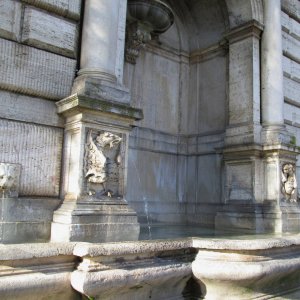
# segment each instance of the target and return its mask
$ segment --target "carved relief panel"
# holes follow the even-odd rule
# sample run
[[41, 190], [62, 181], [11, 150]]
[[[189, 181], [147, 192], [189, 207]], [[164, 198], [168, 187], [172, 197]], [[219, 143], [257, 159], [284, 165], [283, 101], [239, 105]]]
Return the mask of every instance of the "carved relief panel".
[[281, 191], [283, 196], [284, 201], [289, 202], [297, 202], [297, 187], [296, 172], [296, 168], [295, 164], [289, 163], [283, 163], [281, 169]]
[[125, 135], [101, 130], [103, 131], [88, 130], [85, 149], [85, 160], [84, 175], [86, 182], [86, 191], [89, 196], [93, 196], [94, 198], [119, 197], [123, 195], [123, 187], [125, 151]]

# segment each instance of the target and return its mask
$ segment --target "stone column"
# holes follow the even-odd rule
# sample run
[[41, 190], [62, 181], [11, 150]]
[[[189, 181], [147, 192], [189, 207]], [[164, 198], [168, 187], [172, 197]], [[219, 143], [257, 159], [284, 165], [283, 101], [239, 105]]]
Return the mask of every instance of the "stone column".
[[298, 205], [296, 170], [296, 157], [299, 152], [296, 147], [295, 141], [286, 129], [284, 122], [284, 105], [283, 82], [283, 69], [282, 64], [283, 54], [282, 49], [281, 4], [281, 0], [264, 0], [264, 31], [262, 36], [261, 51], [261, 57], [262, 61], [261, 70], [261, 79], [262, 123], [263, 127], [262, 134], [263, 158], [264, 162], [264, 203], [271, 203], [281, 216], [277, 221], [279, 231], [284, 231], [299, 230], [299, 226], [298, 221], [300, 213]]
[[104, 0], [86, 0], [85, 4], [81, 46], [80, 69], [77, 77], [74, 83], [73, 92], [80, 90], [88, 90], [93, 85], [97, 84], [103, 86], [103, 90], [114, 88], [118, 90], [122, 87], [123, 80], [124, 50], [125, 41], [126, 11], [127, 1], [121, 0], [108, 1]]
[[263, 144], [278, 144], [282, 143], [289, 144], [290, 138], [285, 129], [283, 111], [284, 102], [283, 89], [283, 78], [282, 55], [282, 44], [281, 25], [281, 0], [264, 0], [264, 31], [262, 36], [261, 49], [261, 58], [262, 62], [261, 67], [261, 81], [262, 119], [263, 130], [262, 139]]

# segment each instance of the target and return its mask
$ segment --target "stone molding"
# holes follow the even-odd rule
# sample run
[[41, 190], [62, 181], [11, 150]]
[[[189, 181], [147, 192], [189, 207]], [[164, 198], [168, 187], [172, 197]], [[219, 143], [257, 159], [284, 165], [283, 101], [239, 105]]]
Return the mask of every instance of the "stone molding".
[[[70, 96], [56, 103], [58, 109], [58, 113], [66, 116], [70, 116], [75, 114], [83, 110], [87, 111], [88, 110], [106, 113], [107, 114], [111, 114], [126, 118], [135, 120], [139, 120], [143, 118], [142, 110], [133, 108], [128, 105], [116, 102], [109, 102], [104, 99], [93, 99], [88, 96], [89, 95], [77, 93]], [[104, 91], [103, 93], [104, 97], [108, 97], [107, 96]]]
[[260, 23], [254, 20], [249, 22], [248, 22], [239, 27], [233, 29], [224, 36], [224, 38], [228, 40], [230, 44], [231, 43], [237, 42], [246, 38], [251, 37], [255, 37], [259, 39], [260, 39], [264, 26]]
[[204, 61], [210, 60], [218, 56], [223, 56], [227, 54], [228, 52], [228, 44], [225, 39], [219, 43], [205, 49], [201, 49], [194, 51], [190, 54], [190, 62], [191, 64], [200, 63]]
[[130, 135], [129, 148], [153, 152], [163, 153], [172, 155], [176, 155], [180, 154], [185, 156], [196, 155], [217, 154], [224, 144], [224, 131], [209, 132], [204, 134], [196, 134], [192, 135], [184, 134], [173, 134], [143, 127], [136, 127]]
[[151, 41], [146, 45], [145, 52], [147, 52], [155, 54], [168, 59], [172, 61], [180, 63], [189, 64], [190, 55], [188, 52], [184, 51], [183, 50], [179, 51], [166, 45], [158, 45], [155, 41]]

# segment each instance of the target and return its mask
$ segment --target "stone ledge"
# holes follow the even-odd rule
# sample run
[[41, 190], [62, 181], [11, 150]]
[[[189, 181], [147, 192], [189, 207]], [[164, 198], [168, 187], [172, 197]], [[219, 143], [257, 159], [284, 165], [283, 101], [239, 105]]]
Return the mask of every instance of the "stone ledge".
[[0, 250], [1, 264], [8, 260], [23, 260], [54, 257], [61, 255], [73, 255], [73, 253], [76, 243], [72, 243], [68, 242], [69, 243], [37, 243], [5, 245], [0, 245]]
[[130, 107], [129, 105], [117, 103], [118, 102], [107, 101], [103, 99], [97, 99], [91, 98], [86, 95], [84, 95], [77, 93], [60, 101], [56, 103], [58, 108], [58, 113], [63, 114], [67, 116], [73, 115], [82, 111], [82, 110], [89, 111], [95, 111], [104, 113], [109, 114], [113, 114], [118, 116], [135, 120], [142, 120], [143, 116], [142, 110]]
[[150, 252], [167, 251], [190, 248], [192, 247], [192, 239], [188, 238], [186, 239], [182, 239], [167, 241], [159, 240], [161, 241], [143, 241], [129, 242], [107, 243], [100, 245], [101, 244], [96, 245], [87, 243], [84, 244], [80, 243], [74, 248], [74, 254], [81, 257], [87, 256], [94, 257], [104, 255], [121, 255], [145, 253]]

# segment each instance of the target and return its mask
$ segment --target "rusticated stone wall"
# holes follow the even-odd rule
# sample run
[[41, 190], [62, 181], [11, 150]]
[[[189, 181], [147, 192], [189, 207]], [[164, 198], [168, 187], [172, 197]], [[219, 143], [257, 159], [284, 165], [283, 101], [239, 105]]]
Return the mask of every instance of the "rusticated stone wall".
[[10, 207], [4, 220], [5, 224], [1, 227], [8, 237], [2, 237], [6, 242], [47, 240], [50, 236], [50, 226], [53, 212], [59, 204], [60, 186], [61, 179], [64, 120], [58, 115], [55, 102], [70, 95], [77, 65], [78, 51], [78, 37], [81, 9], [81, 0], [2, 0], [0, 4], [0, 162], [21, 164], [21, 171], [19, 191], [19, 198], [9, 202]]
[[22, 1], [10, 0], [3, 0], [0, 4], [0, 110], [1, 136], [1, 150], [0, 161], [21, 164], [22, 168], [20, 195], [59, 196], [60, 185], [61, 158], [63, 137], [63, 121], [56, 113], [56, 108], [54, 100], [59, 100], [69, 95], [71, 91], [77, 63], [78, 35], [81, 1], [67, 0], [56, 1], [46, 0], [37, 1], [33, 0]]

